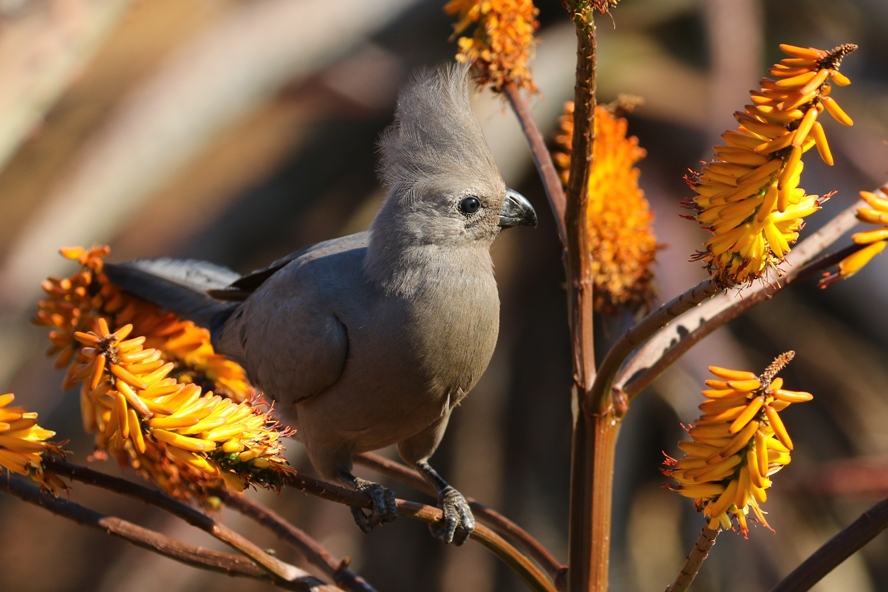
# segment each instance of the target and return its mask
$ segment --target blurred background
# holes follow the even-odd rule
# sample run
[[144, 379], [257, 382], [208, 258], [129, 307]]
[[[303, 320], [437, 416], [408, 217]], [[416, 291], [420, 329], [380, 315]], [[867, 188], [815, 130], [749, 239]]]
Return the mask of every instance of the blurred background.
[[[44, 356], [47, 332], [30, 325], [43, 276], [68, 276], [75, 267], [56, 253], [60, 246], [109, 242], [113, 261], [164, 255], [206, 259], [246, 272], [310, 243], [367, 228], [382, 197], [374, 173], [376, 137], [391, 120], [396, 93], [415, 67], [453, 60], [452, 23], [439, 2], [416, 0], [0, 0], [0, 392], [13, 391], [85, 464], [93, 438], [82, 433], [76, 393], [60, 392], [61, 375]], [[792, 464], [776, 477], [764, 508], [776, 533], [754, 526], [748, 539], [724, 532], [697, 580], [697, 591], [767, 590], [817, 547], [888, 492], [888, 321], [885, 309], [888, 257], [882, 256], [852, 280], [820, 292], [813, 280], [778, 296], [706, 339], [638, 398], [621, 431], [616, 470], [611, 590], [662, 590], [672, 581], [703, 524], [689, 501], [662, 489], [661, 451], [676, 455], [681, 422], [693, 422], [708, 364], [761, 371], [778, 353], [795, 348], [798, 357], [782, 374], [789, 389], [812, 391], [816, 399], [783, 414], [796, 445]], [[838, 192], [808, 224], [809, 232], [888, 179], [888, 4], [882, 0], [623, 0], [611, 16], [598, 17], [599, 97], [603, 103], [632, 92], [647, 102], [630, 117], [629, 130], [649, 152], [640, 165], [641, 184], [657, 216], [659, 297], [666, 301], [706, 277], [697, 264], [686, 261], [706, 237], [695, 223], [680, 219], [679, 201], [691, 194], [681, 177], [705, 159], [770, 64], [780, 59], [779, 42], [829, 49], [847, 41], [861, 47], [842, 64], [853, 85], [833, 93], [856, 122], [852, 129], [825, 122], [836, 163], [831, 169], [809, 156], [802, 185], [810, 193]], [[507, 232], [493, 248], [502, 300], [502, 330], [495, 357], [480, 384], [456, 413], [434, 464], [458, 489], [506, 513], [565, 561], [570, 437], [570, 365], [561, 251], [546, 201], [515, 119], [500, 99], [480, 92], [475, 108], [507, 183], [531, 199], [541, 217], [539, 229]], [[71, 523], [9, 496], [0, 496], [0, 591], [255, 591], [271, 587], [196, 570]], [[253, 494], [319, 540], [381, 591], [503, 592], [524, 589], [520, 581], [477, 544], [448, 549], [431, 538], [423, 524], [404, 519], [362, 536], [345, 508], [290, 491]], [[550, 138], [565, 100], [572, 98], [575, 38], [560, 1], [540, 0], [540, 43], [533, 66], [541, 93], [530, 101], [539, 124]], [[195, 544], [222, 549], [214, 539], [152, 509], [76, 483], [70, 499]], [[882, 534], [822, 582], [818, 591], [888, 591], [888, 537]], [[295, 552], [232, 512], [223, 512], [224, 522], [286, 560], [301, 563]], [[311, 471], [295, 441], [287, 452], [297, 469]], [[431, 501], [401, 485], [391, 484], [400, 497]], [[93, 468], [120, 474], [113, 462], [94, 462]]]

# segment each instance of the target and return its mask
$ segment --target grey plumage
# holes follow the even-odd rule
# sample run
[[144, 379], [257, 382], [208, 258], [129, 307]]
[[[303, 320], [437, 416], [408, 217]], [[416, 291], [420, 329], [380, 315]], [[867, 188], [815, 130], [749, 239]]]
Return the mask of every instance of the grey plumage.
[[277, 401], [277, 411], [293, 421], [315, 469], [323, 476], [368, 492], [375, 501], [371, 515], [354, 511], [357, 523], [364, 531], [395, 517], [392, 492], [351, 475], [352, 454], [397, 443], [401, 456], [437, 487], [446, 519], [434, 533], [447, 542], [463, 542], [475, 525], [463, 497], [436, 474], [427, 462], [443, 436], [451, 411], [472, 388], [486, 368], [495, 347], [499, 322], [499, 302], [489, 247], [503, 227], [537, 223], [534, 211], [523, 197], [506, 189], [469, 105], [466, 69], [454, 66], [419, 72], [400, 95], [395, 121], [380, 139], [380, 176], [389, 192], [369, 231], [313, 245], [243, 278], [231, 277], [219, 267], [204, 267], [189, 261], [177, 266], [168, 260], [106, 266], [110, 279], [133, 293], [211, 327], [217, 350], [243, 364], [252, 382]]

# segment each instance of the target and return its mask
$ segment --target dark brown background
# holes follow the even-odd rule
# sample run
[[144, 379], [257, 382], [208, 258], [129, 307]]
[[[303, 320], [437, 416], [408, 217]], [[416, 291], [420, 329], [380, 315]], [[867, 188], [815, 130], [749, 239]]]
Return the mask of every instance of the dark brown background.
[[[374, 174], [375, 139], [391, 118], [397, 89], [415, 67], [452, 59], [451, 22], [437, 1], [401, 0], [358, 2], [223, 0], [35, 0], [0, 4], [0, 392], [12, 391], [85, 462], [92, 440], [81, 432], [76, 394], [59, 392], [60, 375], [43, 356], [46, 332], [29, 326], [42, 276], [72, 271], [55, 252], [60, 245], [111, 242], [113, 260], [164, 255], [209, 259], [245, 272], [306, 244], [366, 228], [381, 198]], [[740, 591], [767, 589], [825, 540], [888, 491], [888, 316], [883, 311], [888, 259], [882, 256], [856, 278], [822, 293], [813, 281], [785, 293], [705, 340], [639, 398], [622, 431], [617, 459], [611, 579], [613, 590], [662, 590], [673, 579], [702, 524], [689, 501], [661, 489], [661, 450], [676, 454], [681, 422], [693, 421], [708, 363], [759, 371], [782, 350], [795, 349], [798, 357], [783, 374], [790, 389], [811, 390], [816, 398], [783, 414], [796, 443], [793, 463], [778, 476], [765, 507], [776, 534], [754, 527], [749, 540], [723, 533], [699, 578], [697, 590]], [[849, 41], [861, 45], [842, 67], [855, 84], [833, 94], [857, 123], [851, 129], [824, 122], [837, 162], [831, 170], [809, 154], [802, 184], [810, 193], [839, 192], [809, 223], [809, 231], [854, 202], [857, 192], [888, 182], [888, 5], [882, 0], [708, 0], [624, 0], [612, 16], [598, 18], [601, 101], [629, 91], [647, 100], [628, 125], [649, 153], [641, 163], [641, 184], [654, 209], [661, 250], [657, 271], [661, 298], [668, 299], [705, 277], [687, 258], [705, 238], [694, 223], [679, 219], [685, 170], [705, 159], [768, 66], [780, 58], [779, 42], [830, 48]], [[528, 529], [562, 559], [566, 556], [570, 368], [559, 243], [523, 139], [504, 103], [481, 94], [477, 111], [508, 183], [528, 196], [541, 214], [540, 228], [511, 230], [493, 247], [503, 303], [501, 341], [485, 377], [457, 413], [434, 463], [459, 489], [500, 509]], [[0, 591], [256, 590], [254, 583], [195, 570], [60, 519], [8, 496], [0, 496]], [[422, 524], [403, 520], [362, 537], [344, 508], [291, 492], [255, 494], [343, 557], [381, 591], [520, 591], [522, 584], [481, 547], [446, 548], [430, 538]], [[534, 66], [542, 94], [531, 101], [540, 124], [550, 136], [563, 101], [572, 95], [573, 34], [559, 1], [541, 1], [541, 43]], [[197, 544], [217, 548], [218, 542], [159, 512], [78, 484], [71, 499]], [[819, 590], [888, 590], [888, 541], [883, 534], [824, 581]], [[273, 538], [226, 511], [224, 521], [291, 562], [300, 559]], [[855, 459], [869, 459], [857, 477], [843, 473]], [[296, 443], [289, 452], [296, 467], [309, 470]], [[296, 15], [319, 7], [334, 19]], [[401, 485], [393, 486], [400, 496], [424, 499]], [[616, 335], [601, 331], [602, 345]]]

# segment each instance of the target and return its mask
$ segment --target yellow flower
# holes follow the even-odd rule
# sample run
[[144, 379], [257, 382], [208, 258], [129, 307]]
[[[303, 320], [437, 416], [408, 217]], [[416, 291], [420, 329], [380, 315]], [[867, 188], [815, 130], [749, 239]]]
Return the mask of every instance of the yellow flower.
[[[55, 365], [60, 368], [69, 366], [80, 346], [73, 337], [74, 331], [91, 331], [98, 316], [104, 316], [113, 326], [134, 325], [134, 334], [146, 337], [146, 346], [160, 350], [164, 360], [175, 364], [171, 374], [183, 382], [190, 382], [211, 388], [216, 392], [238, 401], [247, 401], [256, 394], [248, 382], [243, 368], [213, 351], [208, 331], [127, 294], [109, 282], [102, 270], [102, 261], [110, 249], [106, 246], [97, 246], [90, 250], [79, 247], [68, 247], [61, 250], [63, 257], [79, 261], [83, 269], [63, 280], [47, 279], [42, 286], [49, 297], [38, 303], [37, 324], [51, 327], [50, 338], [52, 346], [48, 354], [60, 356]], [[65, 389], [71, 387], [70, 381], [66, 381]]]
[[[858, 208], [857, 217], [860, 221], [871, 224], [881, 225], [881, 228], [856, 233], [851, 237], [855, 243], [867, 246], [847, 257], [839, 263], [836, 271], [832, 273], [825, 273], [819, 284], [821, 288], [825, 288], [843, 279], [851, 277], [866, 265], [869, 261], [883, 250], [888, 242], [888, 199], [879, 196], [871, 192], [861, 191], [859, 196], [870, 206]], [[883, 195], [888, 195], [888, 185], [879, 188]]]
[[452, 0], [444, 6], [446, 14], [459, 14], [459, 20], [454, 26], [454, 36], [461, 34], [472, 25], [477, 25], [473, 37], [459, 37], [457, 61], [464, 63], [472, 63], [480, 84], [489, 86], [498, 93], [507, 82], [536, 91], [528, 61], [533, 57], [535, 44], [534, 33], [539, 26], [536, 16], [538, 12], [531, 0]]
[[37, 423], [38, 413], [28, 412], [25, 407], [8, 405], [14, 401], [14, 393], [0, 394], [0, 466], [7, 471], [29, 476], [40, 484], [41, 488], [55, 493], [66, 488], [65, 484], [55, 475], [44, 473], [42, 459], [45, 452], [61, 455], [62, 451], [57, 444], [46, 441], [56, 433], [40, 427]]
[[[593, 164], [590, 172], [588, 196], [589, 201], [587, 225], [590, 238], [594, 287], [594, 305], [597, 312], [612, 313], [623, 304], [638, 308], [648, 305], [654, 294], [652, 266], [657, 248], [656, 239], [652, 230], [653, 216], [643, 192], [638, 186], [639, 170], [633, 165], [647, 154], [639, 145], [637, 137], [626, 137], [628, 124], [625, 118], [613, 116], [606, 107], [598, 106], [595, 113], [595, 138], [593, 146]], [[570, 163], [573, 128], [573, 103], [566, 103], [566, 113], [560, 120], [560, 132], [555, 139], [562, 151], [554, 154], [554, 160], [561, 170], [562, 182], [566, 184]]]
[[207, 331], [126, 294], [109, 282], [102, 272], [102, 259], [109, 250], [105, 247], [87, 251], [77, 248], [63, 249], [63, 255], [79, 261], [85, 267], [71, 278], [44, 282], [49, 298], [41, 302], [36, 322], [51, 326], [52, 351], [71, 364], [65, 382], [69, 388], [79, 384], [82, 418], [85, 431], [96, 434], [96, 457], [110, 452], [122, 462], [131, 464], [144, 476], [156, 482], [174, 496], [207, 501], [206, 491], [224, 485], [240, 490], [247, 484], [278, 487], [283, 474], [291, 471], [283, 456], [282, 438], [292, 434], [259, 408], [258, 394], [248, 385], [242, 368], [213, 351]]
[[793, 403], [809, 401], [814, 397], [808, 393], [783, 390], [783, 379], [774, 377], [795, 355], [791, 351], [781, 355], [758, 377], [752, 372], [710, 366], [709, 371], [719, 379], [705, 381], [708, 388], [702, 392], [707, 399], [700, 407], [703, 414], [687, 431], [693, 440], [678, 443], [686, 455], [679, 460], [666, 456], [664, 474], [673, 478], [678, 484], [668, 488], [686, 497], [694, 498], [696, 510], [704, 512], [710, 529], [739, 528], [745, 538], [748, 532], [747, 517], [750, 507], [759, 522], [770, 529], [760, 507], [767, 497], [766, 491], [771, 485], [770, 477], [789, 463], [793, 444], [778, 413]]
[[734, 114], [740, 126], [722, 135], [727, 145], [714, 147], [715, 159], [705, 165], [701, 173], [692, 172], [686, 179], [697, 195], [684, 205], [697, 210], [696, 218], [712, 235], [705, 243], [706, 250], [697, 253], [692, 260], [703, 260], [714, 279], [726, 286], [752, 282], [782, 262], [797, 238], [805, 217], [815, 212], [829, 196], [806, 195], [804, 189], [798, 187], [803, 167], [802, 154], [815, 147], [824, 161], [832, 166], [833, 160], [823, 127], [816, 119], [824, 110], [845, 126], [853, 122], [830, 95], [833, 83], [839, 86], [850, 84], [850, 80], [838, 71], [842, 58], [857, 48], [847, 43], [830, 51], [784, 45], [780, 48], [789, 56], [768, 70], [777, 80], [762, 78], [760, 91], [751, 92], [751, 104]]

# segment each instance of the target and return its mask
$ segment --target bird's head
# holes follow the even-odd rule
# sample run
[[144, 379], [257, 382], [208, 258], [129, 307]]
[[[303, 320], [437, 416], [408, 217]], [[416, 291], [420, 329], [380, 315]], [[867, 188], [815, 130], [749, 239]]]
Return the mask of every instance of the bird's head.
[[518, 193], [506, 188], [470, 106], [467, 67], [448, 65], [433, 69], [420, 70], [399, 95], [395, 120], [380, 139], [380, 176], [388, 191], [387, 198], [374, 223], [373, 234], [394, 233], [400, 241], [446, 245], [489, 245], [503, 228], [520, 225], [536, 226], [537, 216], [530, 203]]

